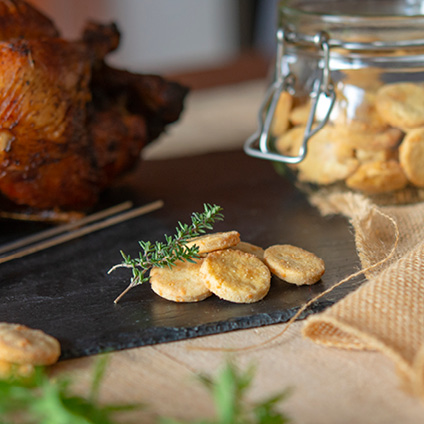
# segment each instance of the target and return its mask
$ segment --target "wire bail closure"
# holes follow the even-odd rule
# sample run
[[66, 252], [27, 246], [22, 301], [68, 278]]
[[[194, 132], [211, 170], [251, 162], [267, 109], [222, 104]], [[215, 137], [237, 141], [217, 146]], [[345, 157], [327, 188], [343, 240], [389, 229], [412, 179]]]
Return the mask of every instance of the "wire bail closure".
[[[311, 100], [311, 109], [308, 118], [302, 143], [297, 156], [288, 156], [273, 152], [270, 143], [270, 130], [275, 114], [278, 102], [282, 92], [286, 91], [291, 94], [295, 94], [295, 77], [291, 72], [287, 72], [284, 76], [284, 69], [285, 43], [288, 42], [296, 43], [298, 41], [295, 33], [286, 31], [281, 28], [277, 32], [277, 52], [276, 59], [275, 80], [270, 86], [265, 94], [265, 98], [259, 109], [258, 120], [258, 131], [246, 140], [244, 150], [248, 155], [259, 158], [291, 164], [296, 164], [301, 162], [305, 157], [307, 153], [308, 143], [309, 139], [325, 126], [328, 121], [336, 99], [336, 95], [331, 80], [330, 70], [329, 66], [330, 62], [330, 46], [328, 34], [324, 32], [320, 32], [315, 35], [311, 41], [316, 46], [323, 51], [323, 59], [322, 72], [314, 81], [312, 85]], [[319, 100], [323, 95], [329, 100], [327, 110], [322, 120], [313, 128]]]

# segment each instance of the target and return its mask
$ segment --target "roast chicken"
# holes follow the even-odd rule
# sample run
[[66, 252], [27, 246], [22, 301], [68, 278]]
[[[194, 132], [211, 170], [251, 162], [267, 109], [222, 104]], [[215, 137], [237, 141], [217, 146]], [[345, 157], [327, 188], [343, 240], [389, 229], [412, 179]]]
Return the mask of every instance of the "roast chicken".
[[105, 56], [119, 46], [120, 34], [116, 24], [87, 23], [79, 40], [73, 41], [63, 39], [54, 23], [31, 5], [21, 0], [0, 0], [0, 195], [14, 204], [41, 210], [85, 210], [97, 203], [100, 193], [120, 175], [130, 169], [139, 161], [141, 149], [161, 134], [167, 126], [179, 119], [187, 92], [187, 88], [156, 75], [141, 75], [109, 67], [105, 61]]

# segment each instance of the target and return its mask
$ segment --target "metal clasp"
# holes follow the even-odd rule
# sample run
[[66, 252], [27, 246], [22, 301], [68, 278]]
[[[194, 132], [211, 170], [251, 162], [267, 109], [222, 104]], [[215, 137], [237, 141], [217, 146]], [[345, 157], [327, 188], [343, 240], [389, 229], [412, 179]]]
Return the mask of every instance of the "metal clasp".
[[[277, 47], [275, 79], [266, 92], [264, 101], [260, 107], [258, 117], [258, 131], [246, 140], [244, 150], [248, 155], [264, 159], [291, 164], [296, 164], [302, 161], [306, 156], [309, 139], [325, 126], [328, 121], [336, 99], [336, 95], [332, 84], [329, 65], [330, 59], [330, 46], [328, 36], [324, 31], [317, 34], [312, 41], [315, 46], [322, 50], [323, 54], [323, 59], [322, 72], [314, 81], [312, 85], [311, 100], [311, 109], [308, 118], [302, 144], [300, 148], [297, 156], [288, 156], [278, 153], [272, 151], [272, 146], [270, 146], [270, 130], [274, 117], [278, 101], [283, 91], [287, 91], [291, 94], [295, 94], [295, 76], [290, 72], [284, 73], [284, 64], [285, 42], [296, 42], [296, 35], [293, 33], [287, 33], [282, 29], [277, 30]], [[326, 97], [327, 110], [318, 125], [314, 126], [317, 108], [321, 95]]]

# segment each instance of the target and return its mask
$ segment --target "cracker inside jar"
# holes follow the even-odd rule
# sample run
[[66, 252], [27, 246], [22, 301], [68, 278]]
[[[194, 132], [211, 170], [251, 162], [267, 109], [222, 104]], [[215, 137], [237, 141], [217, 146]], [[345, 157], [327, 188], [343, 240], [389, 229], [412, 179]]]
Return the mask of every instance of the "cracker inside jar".
[[[359, 86], [361, 79], [353, 70], [345, 80], [335, 84], [336, 101], [328, 121], [323, 128], [309, 139], [306, 157], [300, 163], [288, 166], [295, 174], [300, 183], [314, 186], [356, 191], [375, 198], [383, 202], [386, 194], [387, 202], [404, 203], [424, 199], [424, 112], [424, 83], [403, 82], [383, 84], [374, 71], [372, 82], [364, 78], [363, 87]], [[284, 155], [297, 156], [303, 141], [311, 107], [309, 99], [297, 99], [287, 100], [288, 93], [284, 95], [285, 109], [279, 108], [276, 112], [271, 132], [276, 151]], [[322, 110], [319, 100], [313, 128], [320, 122]], [[272, 132], [273, 128], [280, 128], [279, 132]], [[285, 116], [280, 115], [284, 109]]]

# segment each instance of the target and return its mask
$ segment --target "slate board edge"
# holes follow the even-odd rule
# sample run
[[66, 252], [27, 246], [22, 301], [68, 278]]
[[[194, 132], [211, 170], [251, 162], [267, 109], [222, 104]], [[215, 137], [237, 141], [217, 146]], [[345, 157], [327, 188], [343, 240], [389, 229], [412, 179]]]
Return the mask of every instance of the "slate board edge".
[[[287, 322], [298, 312], [300, 308], [293, 308], [271, 313], [263, 313], [251, 316], [204, 324], [193, 327], [160, 327], [150, 328], [138, 334], [130, 334], [122, 334], [121, 339], [110, 342], [103, 343], [99, 342], [94, 348], [80, 348], [74, 345], [72, 349], [64, 349], [60, 358], [62, 360], [72, 359], [127, 349], [191, 339], [206, 336], [224, 333], [232, 331], [260, 327]], [[314, 303], [300, 314], [297, 320], [302, 320], [313, 314], [321, 312], [334, 304], [336, 302], [324, 300], [320, 300], [319, 303]]]

